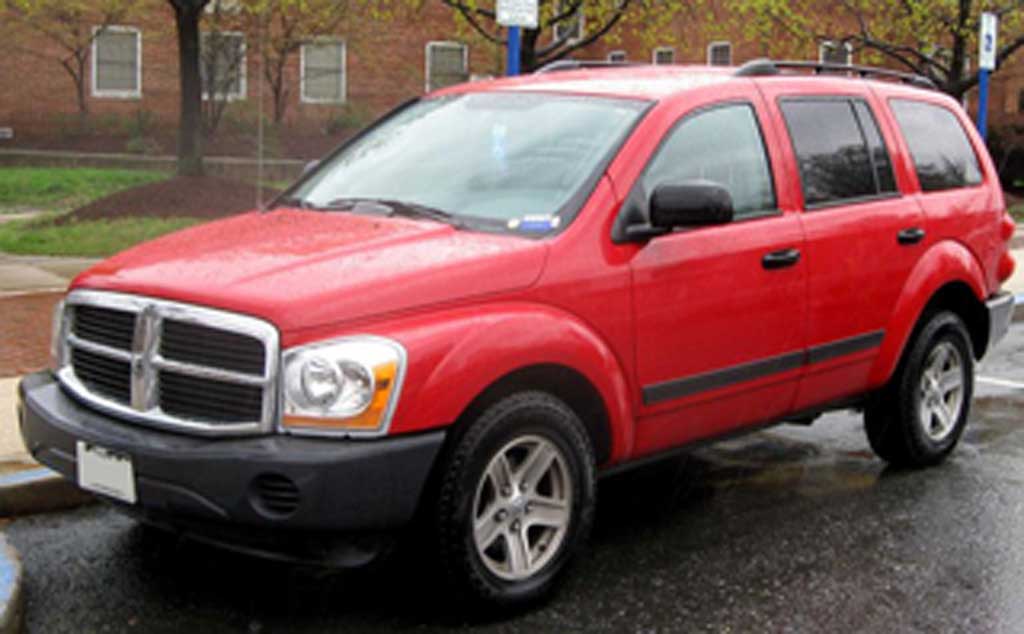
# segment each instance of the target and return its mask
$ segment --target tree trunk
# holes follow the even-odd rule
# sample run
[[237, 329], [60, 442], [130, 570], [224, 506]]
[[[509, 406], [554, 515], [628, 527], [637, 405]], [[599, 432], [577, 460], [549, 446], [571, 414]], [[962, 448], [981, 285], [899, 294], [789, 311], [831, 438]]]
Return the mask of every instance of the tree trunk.
[[204, 2], [196, 2], [184, 7], [172, 2], [176, 18], [179, 52], [180, 92], [180, 117], [179, 122], [177, 171], [179, 175], [202, 175], [204, 171], [203, 158], [202, 113], [202, 91], [200, 71], [199, 24]]
[[540, 29], [521, 29], [520, 56], [520, 69], [523, 74], [531, 73], [536, 70], [537, 65], [536, 50], [537, 42]]

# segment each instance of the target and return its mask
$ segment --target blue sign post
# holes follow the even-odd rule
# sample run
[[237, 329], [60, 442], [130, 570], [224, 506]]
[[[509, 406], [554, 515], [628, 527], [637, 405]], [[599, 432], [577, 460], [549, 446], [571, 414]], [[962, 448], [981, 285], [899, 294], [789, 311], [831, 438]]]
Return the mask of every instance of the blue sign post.
[[538, 25], [539, 0], [497, 0], [496, 13], [497, 23], [502, 26], [507, 27], [507, 55], [506, 74], [511, 77], [521, 73], [521, 28], [527, 28], [536, 29]]
[[990, 73], [996, 69], [996, 54], [998, 23], [998, 19], [995, 14], [986, 12], [981, 14], [979, 40], [979, 91], [977, 121], [977, 128], [982, 138], [987, 138], [987, 128]]
[[507, 63], [507, 76], [513, 76], [521, 74], [520, 73], [521, 28], [518, 26], [512, 26], [508, 28]]

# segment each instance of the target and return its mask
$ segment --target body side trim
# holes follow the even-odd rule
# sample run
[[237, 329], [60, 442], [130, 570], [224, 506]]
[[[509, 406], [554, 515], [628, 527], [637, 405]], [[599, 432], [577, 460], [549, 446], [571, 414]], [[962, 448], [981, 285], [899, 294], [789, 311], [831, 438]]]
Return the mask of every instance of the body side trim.
[[643, 404], [649, 405], [720, 388], [819, 363], [839, 357], [879, 347], [884, 339], [885, 331], [880, 330], [815, 346], [803, 351], [797, 351], [733, 366], [697, 375], [674, 379], [642, 387]]

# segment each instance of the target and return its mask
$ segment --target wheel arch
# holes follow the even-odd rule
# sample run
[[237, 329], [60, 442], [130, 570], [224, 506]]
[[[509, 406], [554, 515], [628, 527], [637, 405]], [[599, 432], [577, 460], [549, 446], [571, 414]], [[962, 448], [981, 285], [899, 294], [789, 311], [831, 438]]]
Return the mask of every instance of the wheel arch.
[[964, 322], [970, 335], [975, 357], [980, 359], [987, 349], [989, 330], [988, 314], [985, 307], [986, 289], [982, 267], [966, 247], [954, 241], [944, 241], [935, 245], [918, 261], [892, 311], [884, 340], [871, 375], [871, 384], [877, 387], [885, 384], [896, 370], [905, 350], [928, 316], [940, 310], [948, 310], [958, 315]]

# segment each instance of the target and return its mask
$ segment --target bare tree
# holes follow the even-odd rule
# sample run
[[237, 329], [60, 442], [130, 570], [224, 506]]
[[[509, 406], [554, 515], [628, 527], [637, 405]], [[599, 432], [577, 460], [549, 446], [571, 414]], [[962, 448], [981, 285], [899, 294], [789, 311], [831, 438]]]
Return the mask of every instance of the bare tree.
[[[5, 24], [11, 28], [6, 37], [13, 47], [23, 52], [58, 62], [74, 84], [78, 112], [83, 121], [89, 112], [89, 61], [94, 40], [113, 25], [122, 23], [137, 11], [141, 2], [136, 0], [7, 0], [0, 7], [0, 16]], [[15, 32], [21, 30], [44, 38], [55, 46], [50, 49], [20, 41]]]
[[202, 15], [209, 0], [167, 0], [174, 12], [178, 38], [180, 87], [180, 112], [178, 138], [178, 151], [177, 172], [183, 175], [199, 175], [203, 174], [202, 97], [202, 84], [200, 74], [200, 55], [199, 26]]

